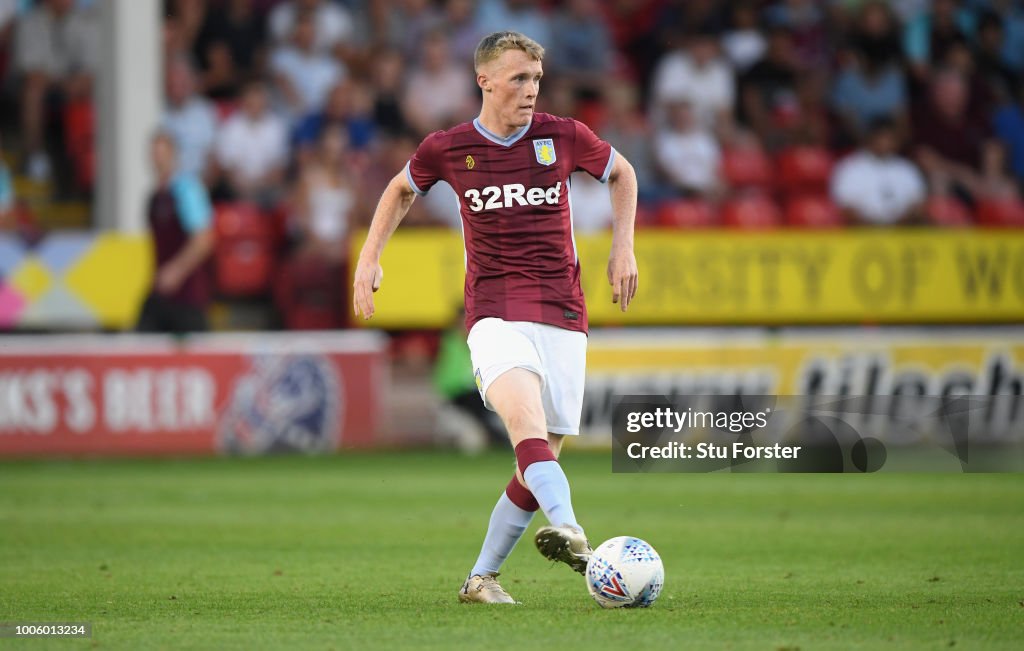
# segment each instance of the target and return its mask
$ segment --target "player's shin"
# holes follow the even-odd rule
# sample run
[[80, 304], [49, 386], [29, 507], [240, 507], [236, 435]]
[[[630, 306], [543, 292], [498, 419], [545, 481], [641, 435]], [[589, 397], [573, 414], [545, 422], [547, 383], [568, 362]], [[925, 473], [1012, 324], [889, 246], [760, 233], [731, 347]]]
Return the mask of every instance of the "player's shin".
[[530, 491], [521, 485], [514, 475], [511, 481], [501, 495], [492, 512], [487, 531], [480, 553], [469, 576], [497, 573], [503, 563], [508, 557], [528, 526], [539, 506]]
[[580, 529], [572, 507], [569, 483], [565, 474], [545, 439], [529, 438], [520, 442], [515, 449], [518, 466], [529, 490], [533, 495], [551, 524], [555, 526], [568, 525]]

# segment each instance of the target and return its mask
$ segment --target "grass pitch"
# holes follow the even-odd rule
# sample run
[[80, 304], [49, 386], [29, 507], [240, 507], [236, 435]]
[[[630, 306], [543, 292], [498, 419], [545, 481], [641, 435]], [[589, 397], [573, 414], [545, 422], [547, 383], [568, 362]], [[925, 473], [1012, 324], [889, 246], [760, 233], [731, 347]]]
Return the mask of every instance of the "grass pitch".
[[543, 560], [525, 537], [504, 568], [503, 585], [524, 604], [516, 608], [457, 604], [456, 591], [476, 556], [492, 504], [513, 470], [510, 452], [469, 459], [440, 453], [370, 454], [312, 458], [0, 463], [0, 621], [91, 621], [92, 639], [0, 640], [1, 647], [42, 649], [517, 649], [846, 649], [1024, 649], [1024, 475], [611, 475], [608, 455], [570, 451], [564, 457], [578, 513], [594, 544], [621, 533], [644, 537], [660, 551], [666, 566], [666, 588], [652, 609], [605, 611], [592, 602], [579, 575]]

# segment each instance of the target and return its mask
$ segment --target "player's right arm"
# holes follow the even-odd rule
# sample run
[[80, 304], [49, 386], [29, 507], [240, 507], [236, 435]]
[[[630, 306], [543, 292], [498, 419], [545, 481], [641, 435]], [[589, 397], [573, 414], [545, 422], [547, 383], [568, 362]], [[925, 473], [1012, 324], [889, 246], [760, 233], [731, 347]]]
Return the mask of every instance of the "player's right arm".
[[375, 211], [366, 240], [361, 250], [354, 274], [353, 299], [355, 314], [365, 319], [371, 318], [374, 313], [373, 293], [379, 289], [383, 276], [380, 259], [384, 246], [408, 211], [417, 195], [410, 184], [405, 169], [389, 182], [382, 195]]

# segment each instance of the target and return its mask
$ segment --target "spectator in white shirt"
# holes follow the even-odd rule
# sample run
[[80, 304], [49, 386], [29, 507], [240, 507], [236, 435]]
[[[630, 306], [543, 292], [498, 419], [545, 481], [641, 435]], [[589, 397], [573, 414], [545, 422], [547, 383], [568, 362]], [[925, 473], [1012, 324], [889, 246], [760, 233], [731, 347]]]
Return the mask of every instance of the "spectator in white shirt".
[[923, 222], [923, 207], [927, 193], [925, 181], [919, 170], [908, 160], [898, 155], [899, 137], [895, 122], [890, 118], [881, 118], [872, 122], [866, 138], [865, 146], [842, 160], [833, 171], [831, 182], [831, 196], [850, 223], [860, 225], [889, 226]]
[[34, 178], [44, 180], [51, 176], [51, 164], [45, 150], [44, 132], [47, 100], [55, 93], [64, 100], [88, 97], [91, 93], [93, 77], [98, 63], [100, 40], [99, 27], [93, 12], [76, 8], [74, 0], [44, 0], [17, 19], [12, 57], [15, 70], [21, 78], [21, 134], [24, 148], [28, 154], [28, 174]]
[[733, 69], [719, 54], [718, 42], [711, 34], [696, 33], [686, 37], [686, 47], [668, 52], [659, 62], [654, 72], [652, 87], [653, 120], [655, 124], [663, 123], [665, 106], [670, 102], [684, 100], [691, 102], [698, 123], [706, 129], [714, 131], [722, 137], [727, 136], [731, 130], [736, 81]]
[[216, 157], [222, 176], [217, 195], [221, 199], [248, 199], [267, 205], [276, 200], [280, 194], [288, 153], [287, 128], [283, 120], [270, 112], [267, 88], [260, 82], [253, 82], [247, 86], [242, 96], [240, 110], [228, 119], [218, 136], [216, 144]]
[[686, 100], [676, 100], [665, 105], [666, 125], [655, 133], [655, 158], [663, 174], [673, 187], [685, 196], [697, 196], [716, 199], [722, 190], [720, 178], [721, 152], [715, 137], [697, 121], [692, 104]]
[[331, 89], [347, 75], [341, 63], [330, 55], [316, 49], [315, 45], [316, 33], [315, 15], [311, 13], [300, 13], [296, 18], [290, 43], [278, 47], [271, 55], [270, 67], [274, 75], [277, 88], [284, 97], [290, 116], [296, 120], [303, 116], [322, 109]]
[[177, 56], [167, 65], [166, 76], [167, 105], [162, 120], [162, 129], [174, 138], [177, 146], [179, 171], [200, 178], [207, 177], [209, 158], [216, 137], [217, 125], [216, 110], [209, 101], [195, 92], [196, 81], [195, 72], [186, 58]]

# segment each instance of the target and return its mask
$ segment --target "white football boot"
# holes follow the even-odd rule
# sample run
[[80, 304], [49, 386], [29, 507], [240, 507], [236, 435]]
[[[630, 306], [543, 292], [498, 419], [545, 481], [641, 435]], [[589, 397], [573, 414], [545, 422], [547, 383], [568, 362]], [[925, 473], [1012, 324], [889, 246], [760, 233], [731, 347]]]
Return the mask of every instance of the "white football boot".
[[535, 535], [535, 544], [542, 555], [549, 560], [565, 563], [578, 573], [585, 574], [587, 565], [593, 550], [583, 531], [570, 525], [556, 526], [545, 526], [540, 528]]
[[515, 604], [519, 604], [500, 585], [497, 580], [498, 573], [470, 576], [465, 582], [459, 592], [459, 601], [465, 603]]

